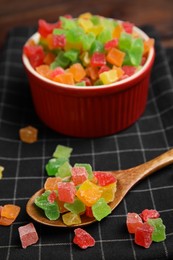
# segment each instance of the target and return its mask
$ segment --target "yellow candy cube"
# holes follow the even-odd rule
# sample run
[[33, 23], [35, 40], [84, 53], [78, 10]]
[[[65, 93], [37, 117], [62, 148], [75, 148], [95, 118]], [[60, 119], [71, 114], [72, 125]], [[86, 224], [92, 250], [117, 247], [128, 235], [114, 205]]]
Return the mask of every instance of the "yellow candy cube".
[[101, 197], [102, 193], [102, 188], [100, 187], [88, 180], [84, 181], [76, 193], [76, 195], [86, 206], [90, 207]]
[[4, 169], [4, 167], [0, 166], [0, 180], [2, 177], [2, 173]]
[[117, 187], [117, 183], [115, 182], [116, 183], [112, 183], [108, 185], [102, 187], [102, 196], [100, 197], [104, 198], [107, 203], [112, 202], [114, 200], [115, 194]]
[[93, 27], [93, 25], [92, 21], [84, 18], [79, 18], [78, 21], [79, 25], [83, 28], [86, 33], [90, 31], [89, 30]]
[[113, 70], [106, 71], [100, 74], [99, 77], [101, 81], [102, 81], [104, 85], [113, 83], [114, 82], [118, 80], [118, 78], [119, 78], [116, 70], [112, 69]]
[[80, 216], [71, 212], [69, 212], [67, 213], [62, 215], [62, 219], [65, 225], [66, 224], [68, 226], [77, 225], [81, 223], [81, 219]]

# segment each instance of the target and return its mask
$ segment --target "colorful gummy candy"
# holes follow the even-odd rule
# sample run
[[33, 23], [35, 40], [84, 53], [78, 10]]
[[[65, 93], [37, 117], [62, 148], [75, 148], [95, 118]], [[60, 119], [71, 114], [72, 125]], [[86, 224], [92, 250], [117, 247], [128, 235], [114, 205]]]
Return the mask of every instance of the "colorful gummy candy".
[[31, 245], [35, 244], [36, 242], [37, 244], [38, 239], [38, 235], [36, 230], [33, 224], [34, 223], [30, 223], [23, 226], [20, 226], [18, 229], [21, 242], [22, 248], [24, 248], [24, 249]]
[[22, 127], [19, 131], [19, 135], [21, 140], [22, 141], [26, 143], [33, 143], [37, 141], [38, 134], [38, 130], [34, 127], [32, 126], [28, 126], [23, 128]]
[[3, 171], [4, 171], [4, 167], [0, 165], [0, 179], [2, 179]]
[[81, 228], [76, 228], [74, 231], [75, 235], [73, 239], [73, 243], [77, 245], [82, 249], [87, 249], [85, 248], [91, 247], [95, 245], [95, 239], [87, 232]]
[[134, 234], [135, 238], [134, 237], [134, 241], [136, 244], [146, 248], [149, 248], [153, 241], [154, 242], [160, 242], [165, 240], [166, 238], [165, 227], [158, 211], [153, 209], [145, 209], [139, 214], [135, 213], [135, 212], [127, 214], [126, 224], [127, 226], [128, 232]]
[[94, 218], [99, 221], [111, 213], [111, 209], [108, 203], [114, 200], [116, 190], [117, 180], [111, 173], [98, 171], [94, 173], [90, 164], [82, 163], [77, 163], [72, 167], [69, 162], [69, 158], [73, 149], [59, 144], [56, 148], [52, 158], [48, 162], [45, 167], [49, 177], [46, 180], [44, 184], [44, 192], [35, 199], [35, 204], [44, 211], [46, 217], [50, 220], [56, 220], [62, 217], [63, 222], [68, 226], [80, 224], [81, 222], [81, 215], [85, 215]]
[[0, 225], [7, 226], [11, 225], [16, 219], [19, 214], [20, 210], [20, 207], [16, 205], [12, 204], [7, 204], [3, 206], [0, 206]]
[[56, 82], [72, 85], [81, 86], [89, 86], [110, 84], [130, 76], [142, 68], [147, 58], [150, 49], [155, 44], [153, 39], [144, 40], [134, 28], [133, 24], [129, 22], [124, 22], [89, 13], [85, 13], [74, 19], [71, 15], [60, 16], [58, 22], [51, 24], [42, 19], [38, 20], [38, 27], [39, 39], [38, 44], [32, 40], [28, 41], [23, 50], [25, 54], [28, 58], [32, 66], [38, 73], [47, 78]]

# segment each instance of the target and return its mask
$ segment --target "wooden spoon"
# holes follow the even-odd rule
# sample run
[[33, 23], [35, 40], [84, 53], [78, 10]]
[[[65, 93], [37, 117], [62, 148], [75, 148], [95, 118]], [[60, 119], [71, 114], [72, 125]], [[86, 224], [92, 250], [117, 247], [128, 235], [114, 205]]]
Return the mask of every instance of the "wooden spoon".
[[[117, 191], [116, 191], [114, 200], [110, 203], [109, 204], [112, 210], [116, 208], [118, 204], [122, 201], [128, 191], [138, 182], [144, 178], [148, 176], [154, 172], [164, 167], [173, 163], [173, 149], [170, 150], [151, 160], [135, 167], [124, 170], [115, 171], [111, 171], [111, 172], [117, 179]], [[34, 203], [35, 198], [41, 195], [44, 191], [44, 189], [42, 189], [38, 191], [31, 197], [26, 206], [26, 210], [29, 216], [36, 221], [42, 224], [58, 227], [70, 227], [63, 223], [62, 219], [60, 217], [58, 220], [54, 221], [50, 221], [44, 214], [43, 210], [37, 207]], [[81, 219], [81, 224], [77, 225], [73, 225], [73, 227], [82, 226], [84, 226], [92, 223], [96, 221], [94, 218], [90, 218], [82, 214]]]

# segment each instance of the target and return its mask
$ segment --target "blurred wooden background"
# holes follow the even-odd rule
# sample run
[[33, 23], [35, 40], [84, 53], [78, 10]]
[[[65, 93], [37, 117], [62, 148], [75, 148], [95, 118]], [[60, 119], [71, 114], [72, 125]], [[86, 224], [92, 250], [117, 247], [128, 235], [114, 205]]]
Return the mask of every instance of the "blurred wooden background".
[[0, 0], [0, 44], [1, 46], [8, 31], [15, 26], [31, 26], [36, 25], [39, 18], [45, 19], [49, 22], [55, 22], [60, 15], [69, 14], [75, 17], [84, 12], [90, 12], [94, 14], [99, 14], [105, 16], [133, 22], [135, 25], [140, 26], [146, 24], [152, 25], [157, 29], [160, 34], [162, 42], [165, 47], [173, 47], [173, 0], [110, 0], [23, 0], [25, 1], [17, 0]]

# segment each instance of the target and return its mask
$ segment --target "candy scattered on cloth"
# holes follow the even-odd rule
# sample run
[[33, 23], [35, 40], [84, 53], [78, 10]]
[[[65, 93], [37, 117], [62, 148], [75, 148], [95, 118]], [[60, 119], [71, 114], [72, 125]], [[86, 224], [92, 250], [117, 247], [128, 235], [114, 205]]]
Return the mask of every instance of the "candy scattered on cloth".
[[25, 45], [23, 49], [24, 54], [27, 56], [32, 66], [40, 75], [56, 82], [79, 86], [101, 85], [110, 84], [128, 77], [139, 71], [146, 61], [150, 48], [155, 44], [153, 39], [144, 40], [140, 34], [134, 29], [134, 25], [129, 22], [124, 22], [89, 13], [85, 13], [74, 19], [72, 16], [61, 16], [57, 23], [51, 24], [41, 18], [38, 22], [38, 28], [39, 38], [38, 43], [30, 39]]
[[3, 166], [0, 166], [0, 179], [2, 179], [4, 168]]
[[114, 200], [116, 190], [117, 182], [116, 178], [111, 173], [98, 171], [94, 173], [90, 164], [81, 163], [77, 163], [72, 167], [69, 162], [69, 158], [73, 149], [60, 145], [58, 145], [55, 150], [51, 158], [46, 165], [46, 170], [49, 177], [46, 180], [44, 184], [44, 192], [35, 199], [35, 204], [44, 211], [46, 217], [50, 220], [56, 220], [62, 217], [62, 220], [67, 226], [81, 224], [81, 217], [84, 213], [87, 217], [94, 218], [99, 221], [100, 221], [111, 213], [111, 209], [108, 203]]
[[7, 204], [5, 205], [0, 207], [0, 225], [7, 226], [11, 225], [16, 219], [20, 212], [20, 207], [16, 205], [11, 204]]
[[37, 244], [38, 238], [39, 240], [37, 232], [33, 224], [34, 223], [30, 223], [23, 226], [20, 226], [18, 229], [21, 242], [22, 246], [23, 249], [24, 247], [24, 249], [31, 245], [35, 244], [36, 242]]
[[73, 240], [73, 244], [74, 243], [80, 247], [80, 248], [85, 249], [89, 247], [93, 247], [95, 244], [95, 239], [87, 232], [81, 228], [76, 228], [74, 231], [75, 235]]
[[165, 240], [166, 238], [166, 234], [165, 232], [166, 228], [161, 218], [160, 219], [160, 214], [157, 210], [151, 209], [145, 209], [139, 214], [132, 212], [134, 213], [129, 213], [127, 214], [126, 223], [129, 234], [130, 233], [134, 234], [134, 242], [139, 245], [146, 248], [149, 248], [153, 241], [154, 242], [160, 242]]
[[20, 140], [26, 143], [33, 143], [37, 141], [38, 137], [38, 130], [36, 128], [31, 126], [27, 126], [27, 127], [22, 128], [19, 130], [19, 134]]

